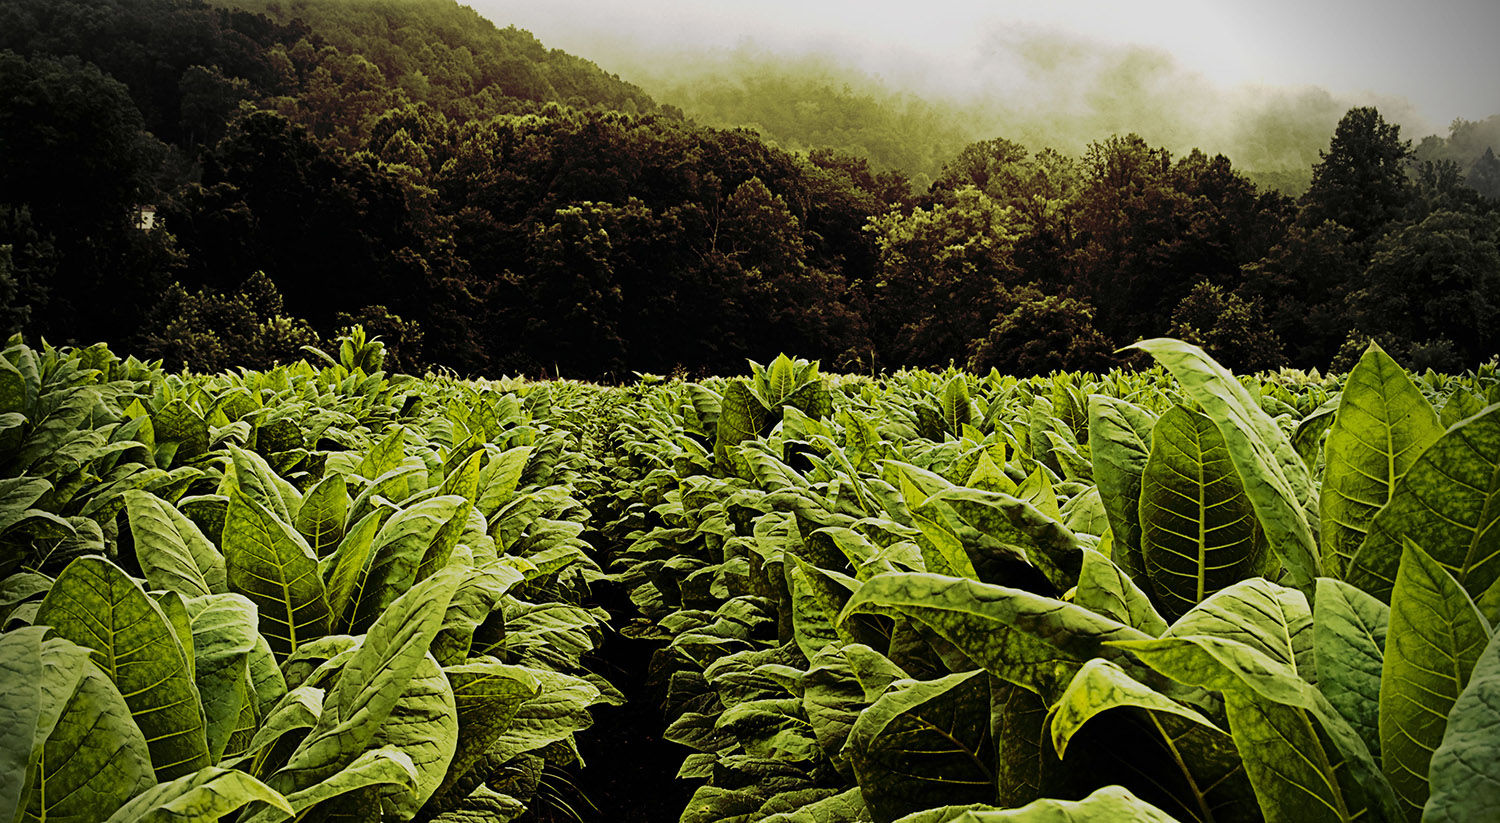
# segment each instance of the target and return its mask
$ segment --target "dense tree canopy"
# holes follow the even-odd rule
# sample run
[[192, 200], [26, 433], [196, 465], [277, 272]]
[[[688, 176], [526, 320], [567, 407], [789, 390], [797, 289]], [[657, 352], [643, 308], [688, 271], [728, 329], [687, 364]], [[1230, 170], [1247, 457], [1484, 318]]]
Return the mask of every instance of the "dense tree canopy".
[[[1105, 365], [1117, 347], [1168, 332], [1198, 340], [1236, 369], [1327, 365], [1377, 336], [1388, 349], [1451, 365], [1472, 364], [1500, 350], [1499, 160], [1500, 120], [1464, 123], [1413, 148], [1374, 108], [1353, 108], [1337, 126], [1300, 202], [1258, 188], [1225, 156], [1175, 155], [1132, 134], [1099, 137], [1078, 158], [996, 137], [951, 151], [930, 185], [917, 186], [849, 134], [796, 154], [746, 131], [706, 129], [583, 59], [544, 47], [526, 31], [496, 27], [451, 0], [236, 0], [232, 9], [193, 0], [0, 0], [0, 324], [57, 341], [97, 338], [198, 368], [270, 363], [356, 320], [381, 332], [401, 367], [624, 379], [632, 371], [731, 372], [783, 350], [858, 369], [956, 363], [1013, 372]], [[156, 207], [154, 228], [140, 228], [142, 207]]]

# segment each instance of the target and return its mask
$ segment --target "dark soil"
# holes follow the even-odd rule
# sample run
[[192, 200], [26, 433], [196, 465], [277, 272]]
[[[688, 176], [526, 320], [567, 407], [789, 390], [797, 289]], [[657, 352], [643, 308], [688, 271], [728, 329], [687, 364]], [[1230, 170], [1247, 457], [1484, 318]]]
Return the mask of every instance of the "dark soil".
[[[602, 706], [595, 711], [595, 726], [577, 735], [578, 747], [586, 765], [573, 776], [574, 783], [598, 811], [582, 803], [574, 806], [588, 823], [676, 823], [687, 804], [697, 783], [677, 779], [675, 775], [689, 749], [661, 738], [665, 723], [654, 690], [647, 688], [647, 675], [652, 655], [665, 641], [634, 639], [611, 633], [589, 663], [591, 669], [605, 677], [625, 694], [628, 702], [622, 706]], [[611, 627], [623, 626], [639, 615], [621, 586], [607, 582], [596, 584], [594, 593], [600, 605], [611, 613]]]

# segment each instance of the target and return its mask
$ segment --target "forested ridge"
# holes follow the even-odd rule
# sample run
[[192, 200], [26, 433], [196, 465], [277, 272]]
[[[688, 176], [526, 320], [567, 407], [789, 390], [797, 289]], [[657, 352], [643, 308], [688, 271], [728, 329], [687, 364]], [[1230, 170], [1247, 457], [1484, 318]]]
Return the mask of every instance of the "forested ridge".
[[708, 128], [583, 58], [547, 48], [524, 30], [497, 27], [452, 0], [239, 0], [222, 6], [184, 0], [0, 0], [0, 330], [56, 343], [106, 341], [118, 349], [201, 370], [271, 366], [357, 322], [386, 341], [395, 368], [622, 379], [632, 372], [728, 373], [787, 349], [849, 371], [949, 364], [1017, 374], [1111, 366], [1116, 348], [1161, 333], [1196, 341], [1234, 369], [1350, 366], [1372, 337], [1413, 368], [1463, 369], [1500, 350], [1500, 114], [1414, 143], [1372, 108], [1352, 108], [1339, 123], [1300, 198], [1257, 187], [1223, 155], [1174, 154], [1132, 135], [1100, 135], [1079, 157], [998, 137], [970, 144], [946, 161], [929, 187], [918, 187], [887, 160], [856, 154], [859, 124], [880, 122], [880, 100], [848, 114], [837, 149], [821, 148], [818, 135], [781, 140], [806, 154], [774, 148], [751, 132]]

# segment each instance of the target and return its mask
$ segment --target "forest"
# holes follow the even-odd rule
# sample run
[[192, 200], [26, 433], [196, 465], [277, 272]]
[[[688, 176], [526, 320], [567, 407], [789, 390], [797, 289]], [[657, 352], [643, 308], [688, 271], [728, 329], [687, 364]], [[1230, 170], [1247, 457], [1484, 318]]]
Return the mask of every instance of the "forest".
[[[794, 83], [769, 83], [749, 95], [786, 151], [752, 131], [711, 128], [581, 57], [549, 49], [524, 30], [498, 27], [450, 0], [235, 0], [3, 0], [0, 4], [0, 331], [61, 344], [100, 341], [176, 368], [270, 367], [359, 323], [388, 344], [394, 369], [626, 380], [632, 372], [692, 375], [732, 372], [786, 349], [853, 373], [949, 364], [1012, 375], [1123, 364], [1118, 348], [1163, 333], [1195, 342], [1236, 370], [1349, 368], [1372, 338], [1414, 368], [1463, 369], [1495, 355], [1500, 316], [1500, 116], [1452, 123], [1449, 134], [1413, 141], [1372, 107], [1353, 107], [1339, 120], [1296, 197], [1256, 183], [1223, 154], [1172, 153], [1133, 134], [1100, 134], [1077, 156], [997, 135], [960, 146], [914, 106], [837, 94], [812, 97]], [[777, 121], [766, 101], [781, 96], [818, 115]]]
[[1036, 122], [956, 125], [943, 105], [883, 94], [803, 66], [653, 91], [445, 0], [0, 0], [0, 373], [0, 822], [154, 823], [400, 821], [423, 823], [1443, 823], [1491, 819], [1500, 799], [1500, 286], [1500, 114], [1417, 139], [1367, 104], [1334, 113], [1304, 176], [1259, 165], [1307, 134], [1263, 146], [1242, 170], [1225, 153], [1158, 146], [1134, 132], [1098, 134], [1076, 151], [1036, 142]]

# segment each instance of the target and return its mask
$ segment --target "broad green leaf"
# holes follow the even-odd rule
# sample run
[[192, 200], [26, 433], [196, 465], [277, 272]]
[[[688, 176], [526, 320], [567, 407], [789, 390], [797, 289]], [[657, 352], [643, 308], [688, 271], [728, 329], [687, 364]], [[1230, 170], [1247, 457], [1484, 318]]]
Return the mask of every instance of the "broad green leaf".
[[425, 499], [395, 513], [384, 523], [376, 534], [369, 550], [369, 560], [356, 578], [348, 609], [344, 616], [351, 631], [355, 633], [365, 630], [393, 602], [416, 582], [417, 570], [428, 548], [446, 524], [468, 506], [467, 501], [457, 495]]
[[1500, 808], [1500, 781], [1495, 780], [1494, 765], [1500, 757], [1500, 739], [1495, 732], [1500, 726], [1500, 641], [1492, 638], [1474, 666], [1470, 680], [1453, 705], [1441, 743], [1432, 756], [1429, 769], [1430, 792], [1421, 819], [1433, 823], [1458, 823], [1482, 819]]
[[1238, 641], [1266, 656], [1302, 679], [1313, 683], [1317, 678], [1313, 641], [1313, 619], [1307, 600], [1299, 590], [1278, 585], [1261, 578], [1252, 578], [1219, 591], [1179, 619], [1168, 629], [1166, 636], [1206, 635]]
[[280, 766], [280, 762], [266, 763], [281, 737], [298, 730], [315, 728], [323, 710], [324, 690], [308, 686], [299, 686], [287, 692], [264, 715], [262, 721], [245, 748], [245, 753], [250, 755], [248, 772], [261, 777], [270, 767]]
[[411, 759], [417, 775], [414, 789], [408, 790], [400, 785], [379, 788], [379, 805], [383, 817], [396, 820], [411, 819], [443, 781], [453, 759], [460, 731], [455, 705], [455, 696], [448, 679], [431, 654], [423, 656], [396, 705], [369, 745], [375, 748], [387, 747], [403, 752]]
[[1379, 698], [1379, 733], [1384, 770], [1396, 792], [1407, 820], [1417, 820], [1428, 797], [1427, 777], [1432, 754], [1442, 740], [1448, 715], [1489, 639], [1490, 629], [1463, 589], [1446, 570], [1412, 542], [1407, 541], [1393, 588]]
[[1096, 790], [1084, 799], [1076, 801], [1040, 799], [1018, 808], [1001, 810], [983, 804], [966, 807], [959, 806], [913, 814], [902, 818], [896, 823], [1083, 823], [1087, 821], [1145, 823], [1176, 823], [1176, 819], [1119, 786], [1108, 786]]
[[1179, 617], [1212, 593], [1259, 572], [1264, 554], [1252, 505], [1230, 459], [1223, 437], [1208, 417], [1176, 405], [1158, 419], [1143, 476], [1140, 502], [1141, 548], [1146, 578], [1167, 618]]
[[1364, 541], [1375, 513], [1389, 501], [1397, 482], [1444, 431], [1431, 404], [1395, 361], [1372, 342], [1348, 377], [1325, 447], [1325, 471], [1320, 495], [1324, 573], [1342, 579], [1344, 569]]
[[1157, 422], [1152, 414], [1139, 406], [1101, 394], [1090, 394], [1089, 399], [1089, 450], [1094, 456], [1094, 474], [1115, 541], [1115, 562], [1129, 574], [1138, 577], [1145, 573], [1145, 565], [1140, 557], [1140, 481], [1146, 470], [1146, 460], [1151, 452], [1151, 431]]
[[263, 717], [270, 711], [271, 707], [285, 695], [287, 688], [285, 680], [278, 666], [274, 654], [264, 636], [257, 633], [256, 645], [248, 657], [247, 666], [253, 688], [257, 714]]
[[478, 482], [478, 499], [475, 505], [486, 518], [490, 518], [503, 506], [513, 499], [526, 466], [535, 450], [533, 446], [521, 445], [510, 449], [492, 457], [481, 470]]
[[31, 786], [22, 821], [93, 820], [105, 818], [131, 798], [155, 784], [147, 742], [114, 682], [87, 658], [79, 658], [72, 649], [54, 647], [44, 653], [45, 679], [76, 683], [76, 688], [67, 696], [51, 733], [47, 736], [27, 782]]
[[[935, 519], [938, 506], [948, 506], [964, 521], [1011, 554], [1027, 559], [1061, 592], [1076, 584], [1082, 557], [1082, 548], [1077, 537], [1054, 517], [1018, 498], [1003, 494], [963, 488], [952, 488], [933, 495], [918, 508], [925, 515]], [[976, 569], [982, 566], [977, 557], [970, 555]]]
[[210, 765], [203, 710], [187, 658], [175, 632], [161, 608], [126, 574], [104, 558], [88, 556], [73, 561], [59, 576], [37, 613], [37, 623], [54, 627], [56, 635], [90, 649], [93, 662], [114, 682], [149, 745], [150, 759], [158, 779], [168, 780]]
[[410, 495], [411, 481], [422, 471], [420, 466], [408, 463], [393, 469], [370, 482], [356, 496], [350, 507], [348, 522], [357, 522], [375, 509], [380, 498], [397, 502], [406, 500]]
[[970, 400], [966, 378], [961, 372], [952, 376], [944, 386], [939, 398], [940, 416], [945, 430], [957, 436], [971, 419]]
[[1053, 746], [1060, 757], [1066, 757], [1066, 748], [1073, 735], [1090, 719], [1101, 712], [1120, 707], [1134, 707], [1154, 713], [1173, 714], [1217, 732], [1224, 734], [1214, 723], [1197, 711], [1163, 694], [1132, 677], [1117, 665], [1106, 660], [1096, 658], [1087, 662], [1080, 670], [1058, 701], [1050, 710], [1050, 730]]
[[792, 603], [794, 640], [805, 657], [811, 659], [827, 645], [839, 645], [842, 641], [836, 626], [840, 605], [821, 597], [814, 587], [819, 581], [812, 579], [820, 572], [793, 555], [784, 567]]
[[264, 636], [279, 659], [284, 659], [302, 643], [328, 633], [330, 618], [328, 602], [318, 570], [317, 558], [300, 534], [258, 502], [242, 494], [235, 494], [230, 498], [222, 538], [229, 588], [249, 598], [257, 606], [260, 634]]
[[345, 475], [333, 473], [324, 478], [308, 492], [294, 518], [294, 524], [297, 530], [307, 541], [315, 556], [322, 557], [332, 552], [343, 538], [350, 502]]
[[1148, 639], [1147, 634], [1078, 606], [1016, 589], [923, 573], [882, 574], [862, 584], [839, 617], [842, 622], [859, 613], [902, 614], [929, 627], [995, 676], [1055, 699], [1084, 662], [1094, 657], [1123, 658], [1106, 641]]
[[1500, 516], [1500, 406], [1496, 404], [1445, 433], [1423, 453], [1397, 483], [1389, 503], [1373, 518], [1368, 536], [1350, 562], [1345, 579], [1381, 599], [1388, 602], [1402, 552], [1402, 539], [1409, 539], [1422, 547], [1464, 587], [1471, 597], [1480, 598], [1500, 577], [1500, 530], [1494, 527]]
[[257, 639], [257, 614], [254, 604], [242, 595], [216, 593], [189, 602], [195, 659], [195, 679], [204, 709], [210, 762], [218, 762], [223, 755], [245, 707], [253, 703], [255, 696], [250, 690], [254, 686], [249, 679], [249, 657], [255, 648]]
[[1230, 459], [1242, 483], [1269, 545], [1287, 572], [1289, 582], [1300, 590], [1311, 591], [1314, 579], [1322, 574], [1314, 522], [1308, 519], [1317, 506], [1316, 493], [1308, 469], [1278, 426], [1234, 377], [1196, 346], [1171, 339], [1155, 339], [1138, 342], [1131, 347], [1147, 351], [1172, 373], [1190, 399], [1200, 405], [1219, 430]]
[[1377, 820], [1396, 815], [1395, 798], [1367, 746], [1320, 692], [1296, 674], [1292, 666], [1257, 647], [1235, 639], [1201, 634], [1115, 644], [1131, 651], [1153, 669], [1185, 685], [1213, 689], [1224, 693], [1230, 730], [1267, 821], [1353, 821], [1372, 813]]
[[1021, 806], [1043, 796], [1044, 773], [1056, 762], [1056, 755], [1047, 739], [1047, 714], [1049, 702], [1031, 690], [991, 677], [990, 734], [996, 745], [996, 802], [1007, 807]]
[[1308, 469], [1315, 475], [1320, 473], [1324, 451], [1324, 436], [1332, 426], [1340, 403], [1340, 397], [1335, 395], [1301, 420], [1293, 433], [1292, 440], [1294, 447]]
[[1140, 589], [1125, 571], [1099, 552], [1085, 550], [1083, 556], [1079, 577], [1072, 601], [1078, 605], [1121, 622], [1152, 636], [1158, 636], [1167, 630], [1168, 624], [1157, 612], [1146, 593]]
[[1045, 516], [1053, 520], [1062, 520], [1056, 493], [1046, 471], [1040, 465], [1019, 485], [1015, 496], [1034, 507]]
[[150, 418], [156, 441], [159, 445], [176, 444], [172, 463], [181, 464], [190, 461], [204, 454], [208, 450], [209, 434], [207, 423], [181, 399], [173, 399]]
[[302, 498], [296, 488], [283, 478], [257, 453], [231, 445], [229, 449], [232, 459], [226, 467], [224, 480], [220, 487], [220, 493], [232, 498], [236, 491], [264, 506], [283, 522], [291, 525], [294, 516], [301, 506]]
[[802, 708], [825, 755], [839, 772], [846, 777], [852, 776], [847, 760], [841, 753], [854, 723], [862, 710], [869, 703], [842, 647], [828, 646], [809, 662], [809, 668], [802, 681]]
[[378, 510], [366, 515], [347, 531], [334, 553], [320, 562], [320, 571], [325, 582], [332, 627], [336, 629], [347, 628], [351, 600], [368, 566], [374, 539], [383, 522], [384, 514]]
[[730, 468], [729, 455], [733, 447], [744, 440], [756, 437], [764, 430], [769, 411], [754, 395], [744, 381], [736, 380], [728, 383], [721, 400], [721, 413], [718, 421], [714, 448], [716, 461], [723, 467]]
[[1389, 615], [1389, 608], [1375, 598], [1348, 584], [1329, 578], [1320, 578], [1317, 584], [1313, 635], [1319, 688], [1365, 742], [1372, 754], [1380, 751], [1378, 724], [1381, 678]]
[[850, 733], [845, 751], [857, 777], [865, 803], [877, 823], [946, 801], [979, 801], [992, 797], [994, 773], [988, 723], [988, 679], [983, 671], [952, 674], [934, 681], [899, 681], [859, 716]]
[[[860, 823], [869, 819], [869, 813], [857, 786], [842, 792], [830, 794], [793, 810], [776, 812], [760, 819], [759, 823]], [[763, 814], [776, 798], [756, 812]]]
[[[324, 802], [373, 787], [392, 787], [409, 792], [414, 791], [418, 780], [417, 771], [409, 756], [397, 749], [387, 747], [364, 751], [345, 767], [299, 791], [284, 794], [285, 799], [299, 818]], [[288, 819], [277, 809], [271, 808], [251, 816], [246, 823], [268, 823]], [[370, 808], [368, 819], [378, 819], [378, 810]]]
[[968, 487], [993, 492], [999, 492], [1013, 495], [1017, 494], [1017, 485], [1000, 467], [990, 455], [989, 449], [981, 449], [973, 470], [964, 484]]
[[[0, 713], [0, 821], [13, 821], [17, 810], [24, 800], [23, 790], [33, 751], [33, 742], [39, 738], [44, 741], [50, 729], [40, 729], [43, 719], [43, 639], [48, 630], [44, 627], [33, 627], [0, 634], [0, 706], [6, 707]], [[69, 692], [76, 686], [76, 682], [68, 687]]]
[[1138, 709], [1146, 727], [1155, 733], [1161, 754], [1152, 746], [1134, 746], [1125, 752], [1111, 751], [1103, 754], [1128, 762], [1128, 768], [1171, 794], [1171, 799], [1195, 820], [1255, 818], [1244, 807], [1254, 802], [1251, 788], [1243, 772], [1242, 762], [1230, 736], [1199, 712], [1140, 682], [1112, 663], [1097, 658], [1086, 664], [1050, 713], [1051, 742], [1059, 757], [1065, 758], [1068, 744], [1083, 725], [1102, 712], [1124, 708]]
[[588, 709], [599, 700], [600, 693], [597, 687], [580, 677], [539, 669], [527, 669], [528, 673], [537, 679], [539, 686], [537, 695], [519, 706], [509, 726], [491, 743], [488, 753], [502, 762], [523, 753], [535, 751], [555, 742], [569, 739], [574, 733], [590, 727], [594, 720]]
[[292, 795], [315, 787], [358, 758], [384, 724], [421, 663], [437, 631], [462, 572], [450, 568], [408, 590], [380, 615], [346, 664], [336, 683], [324, 700], [323, 711], [316, 726], [281, 769], [267, 781], [296, 805]]
[[471, 662], [448, 667], [444, 671], [452, 688], [458, 721], [457, 744], [449, 770], [435, 794], [441, 796], [463, 777], [483, 756], [492, 743], [508, 729], [520, 706], [538, 695], [541, 682], [525, 668], [489, 662]]
[[174, 506], [145, 491], [131, 490], [123, 494], [135, 544], [136, 556], [147, 580], [153, 588], [174, 591], [189, 599], [213, 593], [227, 593], [225, 559], [197, 526]]
[[475, 631], [490, 615], [507, 592], [525, 579], [522, 572], [501, 562], [493, 562], [469, 571], [453, 595], [441, 629], [430, 650], [440, 663], [449, 666], [461, 664], [468, 658]]
[[213, 767], [207, 767], [172, 781], [156, 785], [131, 799], [107, 819], [104, 823], [179, 823], [183, 821], [208, 823], [222, 818], [252, 802], [260, 801], [291, 815], [293, 810], [284, 797], [253, 777], [242, 772]]
[[925, 501], [930, 498], [922, 493], [904, 474], [900, 479], [902, 491], [910, 508], [911, 521], [918, 527], [920, 534], [916, 539], [922, 553], [924, 569], [935, 573], [977, 579], [978, 575], [961, 539], [943, 521], [939, 513], [911, 502], [918, 499]]
[[356, 469], [358, 475], [372, 481], [400, 467], [404, 459], [405, 441], [405, 428], [396, 426], [367, 452]]
[[479, 500], [481, 464], [485, 455], [483, 451], [476, 451], [461, 462], [448, 473], [437, 492], [438, 496], [447, 495], [458, 495], [473, 503]]
[[1461, 389], [1448, 397], [1443, 405], [1439, 416], [1440, 422], [1444, 429], [1449, 429], [1466, 419], [1480, 413], [1489, 404], [1480, 396], [1466, 389]]

